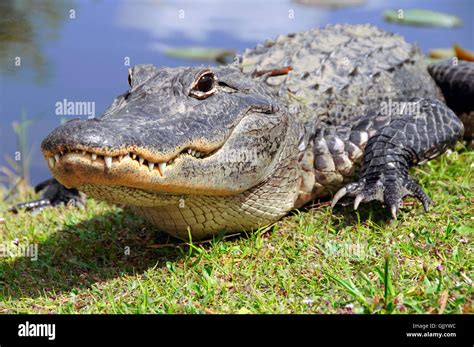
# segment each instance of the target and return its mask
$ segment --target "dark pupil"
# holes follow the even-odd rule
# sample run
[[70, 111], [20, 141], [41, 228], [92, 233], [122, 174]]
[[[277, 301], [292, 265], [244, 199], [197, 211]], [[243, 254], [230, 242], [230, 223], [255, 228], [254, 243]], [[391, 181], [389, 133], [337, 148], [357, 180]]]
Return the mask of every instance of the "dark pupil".
[[196, 89], [202, 92], [208, 92], [212, 89], [214, 82], [212, 75], [208, 74], [203, 76], [199, 79], [199, 80], [196, 87], [198, 88]]

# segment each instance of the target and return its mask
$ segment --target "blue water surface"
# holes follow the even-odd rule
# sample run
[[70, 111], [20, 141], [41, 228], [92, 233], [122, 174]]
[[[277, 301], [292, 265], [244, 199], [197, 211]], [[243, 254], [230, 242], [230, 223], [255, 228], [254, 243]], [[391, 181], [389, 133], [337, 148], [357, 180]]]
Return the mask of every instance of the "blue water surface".
[[[0, 166], [7, 165], [5, 157], [13, 157], [18, 149], [17, 139], [11, 123], [20, 121], [22, 116], [33, 121], [27, 130], [28, 147], [31, 151], [31, 180], [33, 184], [50, 176], [47, 166], [39, 150], [41, 140], [66, 117], [55, 114], [56, 103], [63, 100], [95, 102], [95, 111], [98, 116], [120, 94], [128, 88], [126, 59], [132, 64], [151, 63], [157, 66], [171, 66], [209, 64], [205, 62], [188, 61], [165, 56], [163, 51], [170, 47], [201, 46], [233, 49], [240, 52], [270, 37], [336, 23], [371, 23], [404, 36], [410, 42], [416, 43], [424, 51], [438, 47], [449, 47], [456, 42], [469, 49], [474, 49], [473, 28], [474, 1], [468, 0], [451, 1], [439, 0], [399, 0], [395, 1], [369, 0], [363, 5], [334, 10], [325, 8], [303, 6], [289, 0], [261, 1], [236, 0], [218, 1], [104, 1], [4, 1], [0, 7], [2, 11], [0, 50], [1, 59], [0, 84]], [[459, 28], [424, 28], [399, 25], [385, 22], [381, 14], [387, 9], [406, 9], [416, 7], [445, 12], [459, 16], [465, 24]], [[21, 66], [15, 66], [15, 57], [21, 57]]]

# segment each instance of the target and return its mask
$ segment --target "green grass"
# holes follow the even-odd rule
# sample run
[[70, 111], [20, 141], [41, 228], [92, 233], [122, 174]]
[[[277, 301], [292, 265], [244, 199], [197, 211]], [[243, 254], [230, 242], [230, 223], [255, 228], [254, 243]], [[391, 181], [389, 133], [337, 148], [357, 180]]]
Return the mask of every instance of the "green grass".
[[[9, 247], [38, 244], [39, 255], [37, 262], [25, 257], [0, 257], [0, 313], [319, 313], [473, 313], [473, 257], [472, 240], [474, 220], [472, 175], [474, 152], [462, 148], [412, 171], [435, 202], [428, 214], [424, 213], [420, 204], [411, 204], [411, 200], [401, 208], [398, 221], [389, 222], [388, 213], [375, 204], [364, 206], [356, 213], [349, 207], [332, 210], [325, 204], [292, 213], [269, 230], [224, 240], [218, 239], [202, 244], [182, 244], [162, 234], [157, 234], [139, 218], [117, 207], [90, 200], [85, 210], [64, 207], [44, 210], [34, 216], [24, 213], [14, 215], [2, 213], [5, 223], [0, 224], [0, 243]], [[2, 203], [1, 210], [8, 204]]]

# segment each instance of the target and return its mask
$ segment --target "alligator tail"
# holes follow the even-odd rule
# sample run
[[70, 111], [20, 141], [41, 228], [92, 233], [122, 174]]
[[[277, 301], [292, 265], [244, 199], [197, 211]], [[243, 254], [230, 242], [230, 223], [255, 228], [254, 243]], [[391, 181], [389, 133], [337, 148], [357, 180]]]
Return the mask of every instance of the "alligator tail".
[[445, 98], [447, 106], [454, 111], [464, 124], [465, 130], [464, 136], [468, 139], [474, 139], [474, 62], [460, 61], [451, 59], [432, 64], [427, 67], [429, 72], [440, 88]]

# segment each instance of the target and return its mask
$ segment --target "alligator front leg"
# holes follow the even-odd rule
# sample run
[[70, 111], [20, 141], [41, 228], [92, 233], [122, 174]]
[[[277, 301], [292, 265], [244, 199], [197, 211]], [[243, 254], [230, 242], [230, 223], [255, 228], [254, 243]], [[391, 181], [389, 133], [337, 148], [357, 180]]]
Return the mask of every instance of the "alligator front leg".
[[375, 200], [382, 201], [390, 210], [394, 219], [404, 196], [413, 196], [420, 200], [427, 212], [430, 203], [430, 199], [420, 186], [410, 177], [408, 171], [411, 166], [423, 163], [436, 157], [452, 146], [462, 137], [464, 129], [461, 121], [448, 107], [438, 100], [416, 98], [409, 101], [417, 107], [409, 107], [410, 112], [392, 117], [388, 123], [376, 131], [374, 135], [370, 137], [365, 148], [358, 182], [348, 184], [339, 190], [334, 196], [332, 203], [333, 208], [342, 197], [347, 196], [354, 198], [354, 209], [357, 209], [360, 203]]
[[42, 182], [35, 186], [35, 193], [38, 193], [41, 197], [41, 199], [20, 203], [12, 207], [8, 210], [9, 212], [18, 213], [19, 210], [23, 210], [35, 213], [46, 207], [64, 204], [75, 206], [81, 208], [85, 206], [85, 195], [74, 188], [68, 189], [53, 178]]

